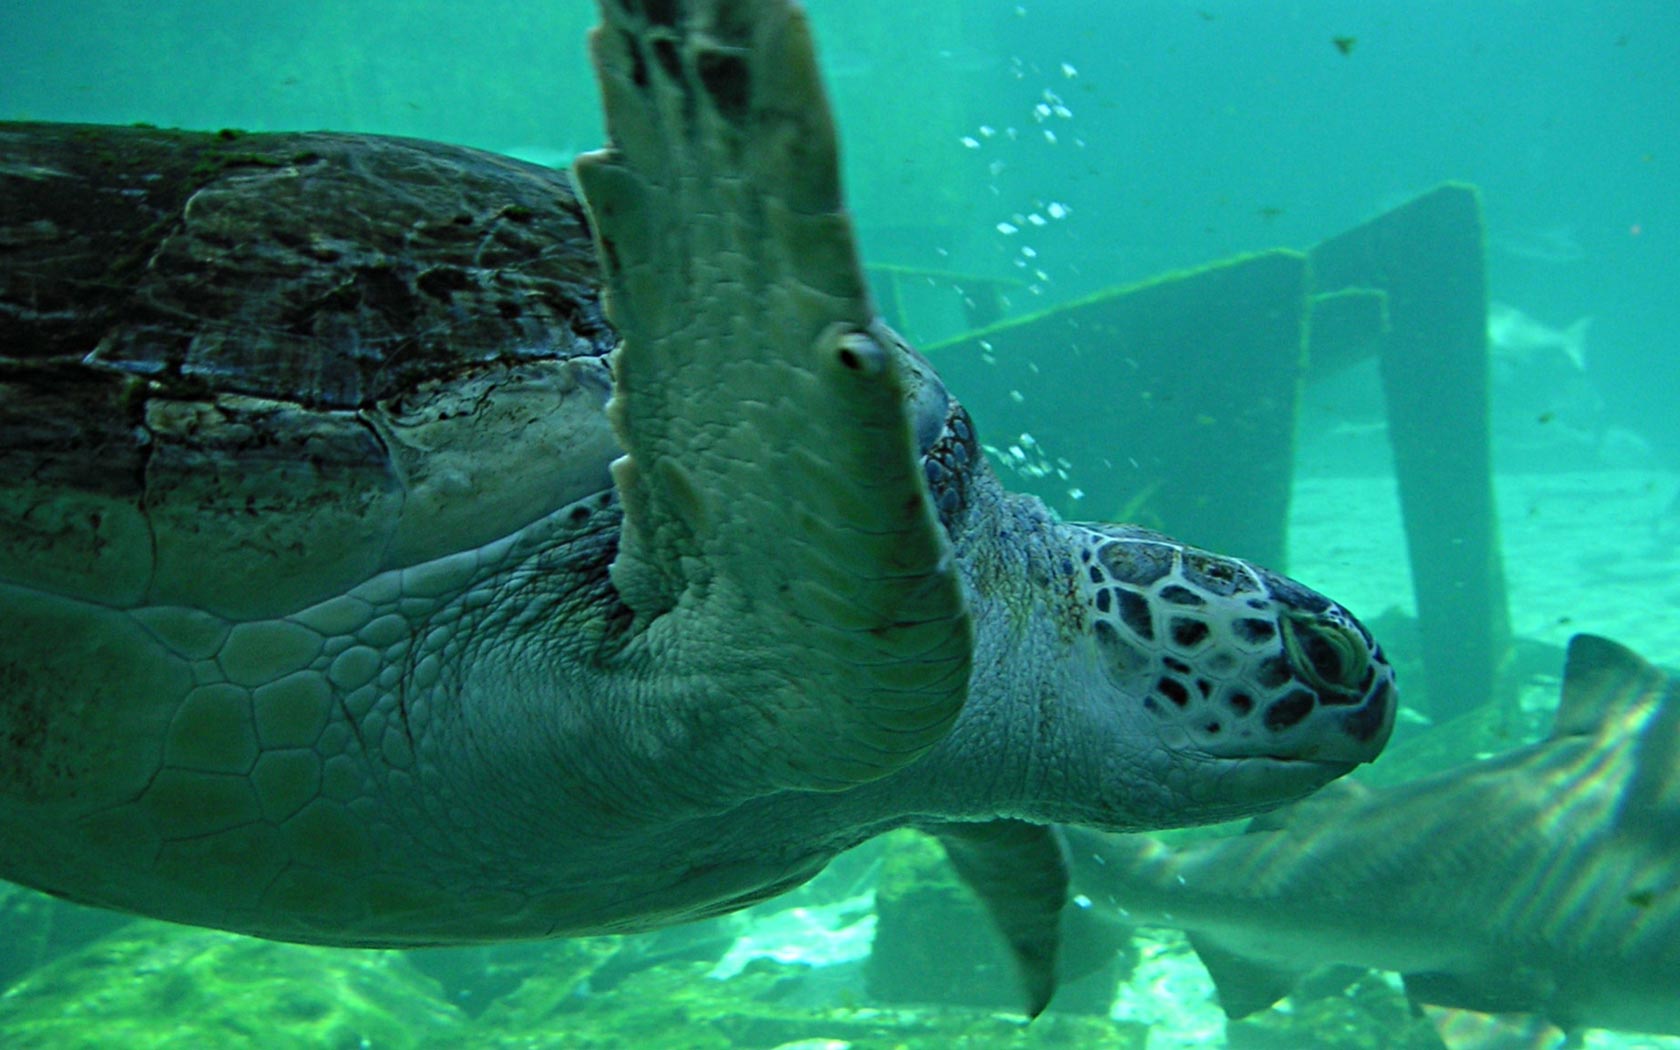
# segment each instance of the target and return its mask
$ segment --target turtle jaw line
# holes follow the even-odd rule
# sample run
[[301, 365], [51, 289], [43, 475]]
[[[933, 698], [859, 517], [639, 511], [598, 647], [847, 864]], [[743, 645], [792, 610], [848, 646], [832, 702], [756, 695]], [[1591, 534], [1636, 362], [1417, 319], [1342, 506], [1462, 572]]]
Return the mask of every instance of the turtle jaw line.
[[1191, 797], [1197, 821], [1207, 823], [1247, 817], [1302, 799], [1355, 769], [1357, 763], [1322, 759], [1268, 755], [1236, 756], [1208, 756], [1219, 771], [1206, 778]]
[[1311, 771], [1315, 775], [1321, 775], [1325, 782], [1339, 778], [1352, 772], [1358, 768], [1358, 763], [1347, 761], [1265, 754], [1235, 761], [1256, 762], [1277, 767], [1290, 773]]
[[[1271, 803], [1280, 804], [1306, 795], [1356, 770], [1357, 763], [1337, 760], [1268, 756], [1248, 760], [1264, 770], [1269, 784], [1279, 789], [1273, 796]], [[1301, 791], [1285, 793], [1291, 785], [1300, 785]]]
[[1285, 792], [1289, 792], [1297, 781], [1318, 778], [1321, 784], [1355, 771], [1363, 762], [1351, 759], [1328, 757], [1310, 753], [1291, 754], [1283, 750], [1257, 750], [1250, 752], [1221, 752], [1210, 750], [1193, 743], [1185, 742], [1179, 746], [1195, 761], [1211, 765], [1215, 769], [1262, 773], [1269, 778], [1282, 778], [1280, 782]]

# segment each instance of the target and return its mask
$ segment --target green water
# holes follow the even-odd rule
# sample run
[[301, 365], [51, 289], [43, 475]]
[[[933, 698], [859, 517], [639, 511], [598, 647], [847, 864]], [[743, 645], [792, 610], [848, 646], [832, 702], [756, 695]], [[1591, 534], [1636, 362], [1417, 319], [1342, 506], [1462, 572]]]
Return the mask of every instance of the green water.
[[[1307, 249], [1449, 180], [1477, 187], [1485, 236], [1486, 296], [1532, 322], [1529, 342], [1494, 346], [1487, 425], [1512, 657], [1499, 668], [1500, 729], [1432, 751], [1420, 741], [1418, 772], [1523, 739], [1545, 723], [1563, 643], [1576, 629], [1609, 634], [1669, 666], [1680, 666], [1680, 375], [1673, 317], [1680, 267], [1680, 16], [1672, 0], [1601, 4], [1590, 0], [1173, 2], [813, 0], [811, 13], [842, 134], [847, 192], [878, 290], [908, 334], [923, 345], [962, 337], [974, 324], [1017, 321], [1117, 287], [1268, 248]], [[1114, 1014], [1057, 1012], [1031, 1026], [950, 982], [989, 980], [1003, 961], [976, 957], [960, 976], [927, 981], [946, 1005], [887, 1004], [865, 974], [873, 880], [919, 848], [908, 841], [874, 849], [801, 893], [802, 914], [778, 906], [680, 938], [596, 940], [441, 953], [365, 953], [276, 945], [87, 912], [19, 890], [0, 889], [0, 1047], [817, 1047], [1213, 1046], [1225, 1030], [1189, 957], [1172, 937], [1140, 936], [1109, 975], [1124, 983]], [[590, 3], [292, 2], [21, 3], [0, 4], [0, 119], [375, 132], [458, 142], [559, 166], [603, 137], [584, 40], [595, 14]], [[1432, 567], [1409, 565], [1378, 370], [1368, 359], [1330, 376], [1308, 372], [1294, 442], [1288, 568], [1380, 625], [1397, 667], [1424, 680], [1415, 581]], [[1100, 507], [1079, 474], [1123, 475], [1138, 450], [1069, 442], [1039, 450], [1027, 425], [1003, 424], [1018, 403], [1050, 420], [1068, 405], [1036, 407], [1034, 382], [1066, 348], [1047, 345], [959, 388], [1011, 483], [1038, 491], [1067, 515], [1112, 516], [1135, 504], [1117, 497]], [[1232, 1029], [1243, 1046], [1426, 1047], [1434, 1037], [1388, 982], [1367, 976]], [[1490, 696], [1433, 696], [1401, 726], [1406, 739]], [[1103, 375], [1082, 395], [1124, 413], [1130, 392]], [[1579, 361], [1567, 356], [1563, 334], [1585, 317]], [[1192, 406], [1178, 423], [1190, 428], [1219, 406]], [[958, 903], [948, 928], [979, 922]]]

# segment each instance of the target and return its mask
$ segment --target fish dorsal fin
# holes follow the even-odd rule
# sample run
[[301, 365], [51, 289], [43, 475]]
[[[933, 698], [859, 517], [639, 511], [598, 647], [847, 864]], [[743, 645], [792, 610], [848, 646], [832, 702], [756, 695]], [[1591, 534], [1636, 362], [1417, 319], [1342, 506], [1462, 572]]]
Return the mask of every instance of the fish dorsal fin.
[[1229, 1019], [1237, 1020], [1269, 1008], [1290, 992], [1302, 973], [1254, 959], [1220, 946], [1213, 939], [1191, 932], [1187, 937], [1213, 982], [1221, 1006]]
[[1605, 638], [1588, 634], [1577, 634], [1569, 641], [1561, 698], [1552, 737], [1592, 735], [1623, 712], [1659, 702], [1670, 684], [1667, 675], [1627, 647]]

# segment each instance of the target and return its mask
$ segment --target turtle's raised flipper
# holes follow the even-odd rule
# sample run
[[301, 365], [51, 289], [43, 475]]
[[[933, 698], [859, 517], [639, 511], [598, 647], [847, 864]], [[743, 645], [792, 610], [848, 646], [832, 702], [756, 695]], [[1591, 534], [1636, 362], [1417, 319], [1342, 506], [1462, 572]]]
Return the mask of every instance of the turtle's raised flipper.
[[621, 332], [610, 415], [627, 455], [613, 467], [627, 516], [612, 579], [644, 628], [662, 682], [674, 683], [661, 731], [691, 747], [711, 745], [726, 777], [749, 792], [783, 787], [837, 789], [878, 778], [910, 762], [941, 738], [964, 703], [972, 630], [949, 546], [926, 496], [895, 338], [875, 321], [840, 198], [836, 142], [804, 15], [786, 0], [602, 0], [603, 24], [592, 36], [612, 147], [579, 159], [576, 172], [594, 218], [611, 319]]

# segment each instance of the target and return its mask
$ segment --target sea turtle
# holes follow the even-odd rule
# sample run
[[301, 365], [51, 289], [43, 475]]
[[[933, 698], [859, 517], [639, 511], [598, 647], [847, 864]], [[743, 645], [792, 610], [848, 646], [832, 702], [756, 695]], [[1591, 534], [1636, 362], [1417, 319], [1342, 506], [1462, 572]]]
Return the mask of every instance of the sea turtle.
[[612, 334], [597, 312], [588, 242], [560, 175], [465, 150], [380, 139], [219, 137], [169, 161], [160, 132], [64, 132], [55, 149], [95, 140], [75, 169], [15, 156], [44, 130], [0, 133], [10, 202], [105, 179], [52, 218], [14, 213], [0, 231], [11, 258], [0, 297], [0, 841], [0, 875], [83, 902], [281, 939], [342, 945], [420, 945], [645, 929], [736, 909], [804, 882], [846, 847], [897, 826], [933, 829], [1003, 925], [1042, 1007], [1066, 879], [1055, 822], [1128, 830], [1231, 818], [1302, 796], [1380, 751], [1396, 708], [1391, 672], [1367, 630], [1339, 605], [1279, 575], [1130, 526], [1066, 522], [997, 483], [967, 415], [926, 363], [874, 316], [840, 198], [835, 140], [803, 13], [790, 0], [605, 0], [593, 43], [612, 146], [578, 161]]

